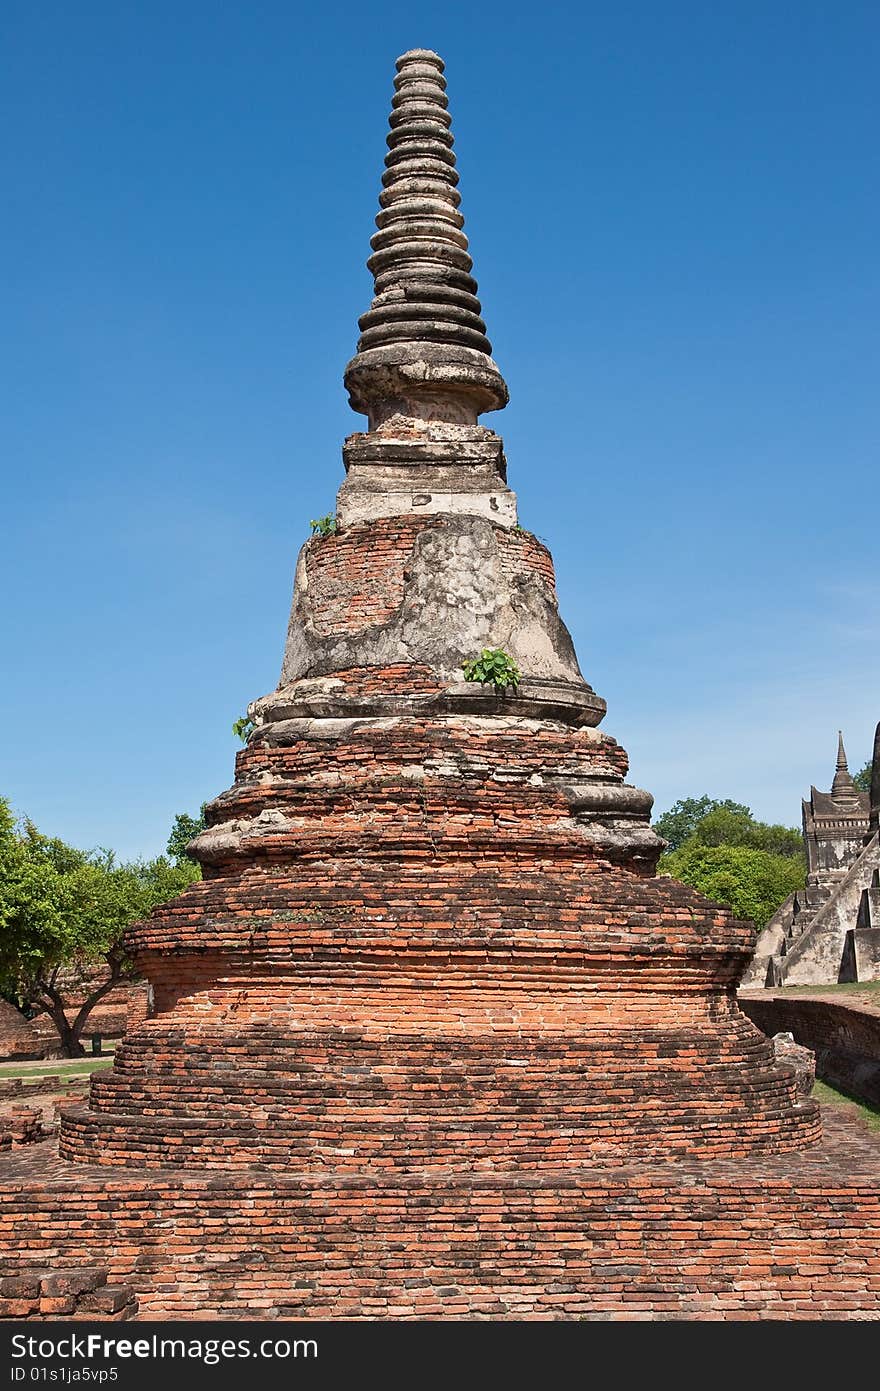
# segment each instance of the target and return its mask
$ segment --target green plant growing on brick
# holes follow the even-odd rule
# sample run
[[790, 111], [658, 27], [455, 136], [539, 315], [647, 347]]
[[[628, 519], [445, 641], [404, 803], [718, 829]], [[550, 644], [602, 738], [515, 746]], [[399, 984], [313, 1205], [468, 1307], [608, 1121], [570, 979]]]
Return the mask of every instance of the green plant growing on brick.
[[323, 538], [329, 537], [335, 534], [337, 530], [337, 522], [335, 514], [328, 514], [320, 518], [310, 520], [311, 533], [313, 536], [318, 535]]
[[255, 727], [253, 720], [248, 715], [244, 715], [233, 723], [232, 728], [233, 734], [246, 744]]
[[521, 678], [521, 673], [515, 662], [501, 649], [483, 649], [479, 657], [463, 662], [463, 669], [466, 681], [493, 686], [497, 694], [504, 695], [509, 688], [515, 693]]

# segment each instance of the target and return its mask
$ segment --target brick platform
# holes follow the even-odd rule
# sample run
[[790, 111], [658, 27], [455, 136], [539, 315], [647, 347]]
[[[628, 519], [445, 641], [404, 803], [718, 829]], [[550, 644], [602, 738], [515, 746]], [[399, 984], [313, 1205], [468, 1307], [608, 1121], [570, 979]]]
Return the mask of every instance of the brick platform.
[[107, 1267], [112, 1285], [130, 1286], [137, 1294], [140, 1318], [314, 1317], [319, 1318], [569, 1318], [880, 1319], [880, 1195], [877, 1180], [880, 1140], [836, 1108], [826, 1113], [824, 1142], [801, 1154], [733, 1162], [660, 1164], [596, 1170], [378, 1175], [86, 1168], [59, 1161], [47, 1144], [0, 1159], [0, 1241], [9, 1241], [27, 1222], [29, 1259], [35, 1263], [44, 1255], [61, 1265], [75, 1256]]

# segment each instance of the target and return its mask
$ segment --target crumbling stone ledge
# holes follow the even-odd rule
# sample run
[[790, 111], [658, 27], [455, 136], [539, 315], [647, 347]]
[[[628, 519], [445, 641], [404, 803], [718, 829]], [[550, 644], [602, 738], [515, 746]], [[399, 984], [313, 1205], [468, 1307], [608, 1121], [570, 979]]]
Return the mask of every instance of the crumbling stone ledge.
[[18, 1271], [0, 1276], [0, 1319], [31, 1320], [85, 1319], [91, 1321], [125, 1321], [137, 1316], [136, 1297], [128, 1286], [108, 1286], [106, 1269], [77, 1268], [69, 1270], [41, 1269], [22, 1266]]

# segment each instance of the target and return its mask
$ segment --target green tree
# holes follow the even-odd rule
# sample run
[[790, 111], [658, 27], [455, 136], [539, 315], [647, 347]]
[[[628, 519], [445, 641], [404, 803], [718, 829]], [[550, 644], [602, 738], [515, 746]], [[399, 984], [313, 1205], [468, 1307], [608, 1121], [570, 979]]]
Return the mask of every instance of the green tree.
[[805, 882], [805, 867], [803, 860], [741, 845], [706, 845], [692, 839], [679, 849], [664, 856], [658, 871], [690, 885], [712, 899], [728, 905], [738, 917], [752, 919], [760, 930], [782, 902]]
[[872, 770], [872, 764], [870, 760], [853, 776], [853, 780], [857, 788], [864, 793], [870, 794]]
[[[111, 851], [82, 852], [43, 835], [27, 820], [18, 827], [7, 802], [0, 798], [0, 992], [28, 1015], [45, 1012], [54, 1022], [65, 1056], [82, 1055], [81, 1035], [92, 1009], [117, 982], [134, 976], [134, 968], [124, 949], [124, 928], [147, 915], [154, 906], [176, 895], [200, 874], [186, 859], [176, 866], [166, 859], [118, 865]], [[107, 968], [107, 975], [74, 1012], [70, 1003], [91, 969], [100, 964]]]
[[722, 809], [751, 818], [751, 811], [747, 806], [728, 800], [720, 801], [705, 795], [698, 798], [679, 799], [671, 808], [656, 819], [654, 827], [658, 834], [669, 842], [668, 849], [672, 851], [678, 848], [693, 836], [698, 825], [709, 813]]
[[804, 854], [803, 839], [800, 831], [780, 825], [764, 823], [756, 820], [747, 808], [734, 809], [731, 805], [722, 804], [712, 809], [697, 823], [690, 839], [696, 843], [709, 846], [735, 846], [762, 850], [772, 855], [803, 860]]
[[205, 811], [206, 803], [202, 802], [198, 817], [193, 817], [186, 813], [180, 813], [176, 815], [167, 843], [167, 853], [177, 866], [184, 861], [198, 863], [187, 851], [187, 844], [206, 828]]

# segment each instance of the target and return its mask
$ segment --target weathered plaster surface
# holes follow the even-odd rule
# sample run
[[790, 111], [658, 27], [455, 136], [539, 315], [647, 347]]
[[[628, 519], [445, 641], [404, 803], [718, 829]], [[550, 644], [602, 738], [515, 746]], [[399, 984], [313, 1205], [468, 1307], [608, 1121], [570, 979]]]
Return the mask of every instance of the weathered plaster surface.
[[356, 666], [386, 667], [399, 663], [427, 664], [445, 683], [462, 680], [462, 663], [488, 646], [503, 648], [527, 677], [584, 684], [571, 638], [545, 585], [532, 572], [504, 573], [496, 530], [492, 523], [478, 516], [446, 516], [444, 526], [425, 530], [417, 536], [405, 577], [402, 599], [390, 619], [352, 634], [326, 635], [311, 596], [307, 544], [297, 562], [295, 590], [280, 685], [287, 686], [306, 675], [317, 676]]

